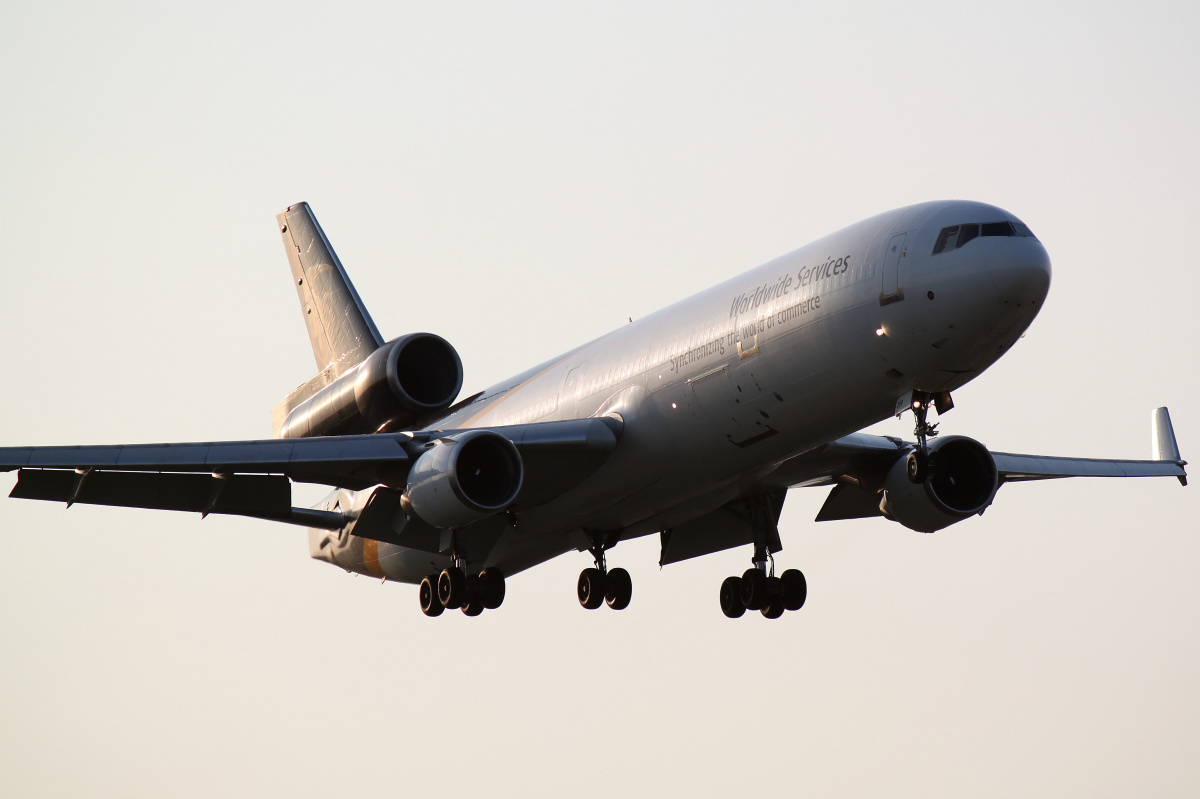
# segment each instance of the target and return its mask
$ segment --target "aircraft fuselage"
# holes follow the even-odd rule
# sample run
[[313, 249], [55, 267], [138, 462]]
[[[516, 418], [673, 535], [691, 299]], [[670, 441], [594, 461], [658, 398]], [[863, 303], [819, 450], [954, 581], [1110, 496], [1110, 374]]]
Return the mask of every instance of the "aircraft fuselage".
[[[464, 549], [471, 566], [497, 566], [509, 575], [572, 548], [587, 548], [587, 533], [614, 532], [624, 539], [669, 529], [731, 501], [782, 462], [895, 414], [914, 390], [931, 393], [957, 389], [991, 365], [1021, 336], [1040, 309], [1050, 284], [1050, 261], [1043, 246], [1016, 217], [996, 207], [974, 202], [930, 202], [874, 216], [650, 315], [488, 389], [425, 427], [446, 431], [618, 414], [625, 424], [619, 448], [595, 475], [546, 505], [488, 519], [479, 547]], [[412, 583], [450, 563], [446, 556], [312, 530], [312, 554], [362, 572]], [[944, 241], [948, 227], [982, 225], [958, 247]], [[321, 506], [346, 508], [362, 500], [342, 490]]]

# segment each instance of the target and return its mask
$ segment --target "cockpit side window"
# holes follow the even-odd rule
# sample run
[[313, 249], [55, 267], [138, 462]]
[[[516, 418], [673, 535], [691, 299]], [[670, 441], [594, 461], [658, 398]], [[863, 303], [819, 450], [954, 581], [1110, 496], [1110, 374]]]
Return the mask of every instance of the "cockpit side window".
[[979, 224], [967, 224], [961, 226], [955, 247], [961, 247], [979, 235]]
[[1018, 222], [1014, 222], [1013, 225], [1017, 232], [1017, 235], [1023, 237], [1027, 237], [1036, 239], [1036, 237], [1029, 228], [1025, 224]]
[[949, 249], [953, 249], [958, 245], [954, 243], [955, 237], [959, 230], [959, 225], [942, 228], [931, 254], [936, 255]]

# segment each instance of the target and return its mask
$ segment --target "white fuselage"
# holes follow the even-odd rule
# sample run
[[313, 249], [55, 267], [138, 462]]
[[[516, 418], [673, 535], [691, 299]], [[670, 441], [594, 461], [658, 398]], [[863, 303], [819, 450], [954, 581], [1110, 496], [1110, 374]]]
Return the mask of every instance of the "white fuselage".
[[[1012, 214], [985, 204], [952, 200], [908, 207], [867, 219], [639, 320], [487, 390], [430, 426], [437, 430], [620, 414], [626, 424], [619, 447], [601, 470], [557, 500], [520, 514], [518, 526], [502, 529], [484, 562], [512, 573], [586, 543], [583, 531], [619, 531], [623, 539], [667, 529], [737, 498], [782, 461], [891, 416], [912, 391], [954, 390], [984, 371], [1020, 337], [1040, 309], [1051, 279], [1046, 249], [1032, 236], [981, 235], [960, 247], [932, 254], [940, 233], [949, 226], [971, 223], [1021, 223]], [[383, 543], [367, 542], [366, 572], [414, 583], [448, 559]], [[330, 553], [343, 566], [364, 562], [363, 541], [352, 536], [342, 541], [346, 558]]]

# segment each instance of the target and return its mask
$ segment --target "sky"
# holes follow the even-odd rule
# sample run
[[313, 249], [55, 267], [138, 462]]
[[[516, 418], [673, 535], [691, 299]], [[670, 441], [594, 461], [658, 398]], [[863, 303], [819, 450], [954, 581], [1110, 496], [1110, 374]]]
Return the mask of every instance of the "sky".
[[[1148, 458], [1151, 409], [1169, 405], [1183, 456], [1200, 454], [1200, 393], [1194, 332], [1200, 57], [1193, 41], [1200, 13], [1191, 3], [1014, 3], [592, 3], [26, 3], [9, 9], [0, 36], [0, 232], [3, 240], [1, 446], [269, 438], [271, 407], [316, 372], [273, 215], [299, 200], [309, 201], [385, 336], [434, 331], [459, 349], [469, 394], [638, 317], [879, 211], [933, 199], [979, 199], [1015, 212], [1048, 247], [1055, 274], [1046, 307], [1011, 353], [959, 393], [941, 428], [1007, 452]], [[881, 519], [814, 524], [825, 490], [793, 490], [782, 513], [780, 568], [802, 567], [811, 587], [806, 607], [777, 621], [721, 616], [719, 582], [749, 565], [742, 548], [660, 569], [654, 537], [622, 543], [608, 558], [633, 574], [634, 600], [624, 613], [580, 609], [573, 583], [590, 556], [573, 553], [511, 578], [504, 607], [476, 618], [421, 616], [414, 587], [355, 577], [308, 558], [304, 530], [252, 520], [0, 500], [0, 795], [52, 797], [477, 793], [505, 796], [714, 795], [754, 789], [835, 797], [1194, 796], [1200, 788], [1199, 493], [1173, 480], [1075, 480], [1004, 486], [985, 515], [927, 536]], [[909, 416], [873, 429], [910, 436]]]

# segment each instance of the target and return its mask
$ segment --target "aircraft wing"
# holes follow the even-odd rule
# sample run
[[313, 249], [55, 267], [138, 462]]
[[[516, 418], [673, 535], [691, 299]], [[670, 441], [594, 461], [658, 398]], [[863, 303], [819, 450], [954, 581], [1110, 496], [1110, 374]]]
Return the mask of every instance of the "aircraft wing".
[[[834, 486], [817, 517], [817, 521], [858, 518], [882, 515], [879, 505], [879, 495], [888, 470], [916, 444], [896, 438], [855, 433], [783, 462], [762, 481], [768, 487]], [[1001, 483], [1072, 477], [1148, 477], [1173, 476], [1186, 486], [1186, 462], [1181, 458], [1167, 409], [1157, 408], [1152, 417], [1152, 460], [1129, 460], [1062, 457], [991, 452]]]
[[[244, 515], [318, 527], [338, 528], [347, 521], [339, 514], [291, 507], [290, 481], [309, 482], [356, 490], [380, 484], [403, 487], [412, 464], [431, 443], [465, 431], [450, 430], [407, 433], [222, 442], [92, 446], [0, 447], [0, 471], [18, 470], [18, 482], [9, 496], [63, 502]], [[521, 454], [529, 486], [516, 500], [527, 507], [545, 502], [574, 485], [599, 468], [616, 445], [622, 428], [620, 420], [607, 417], [487, 428], [511, 440]]]

